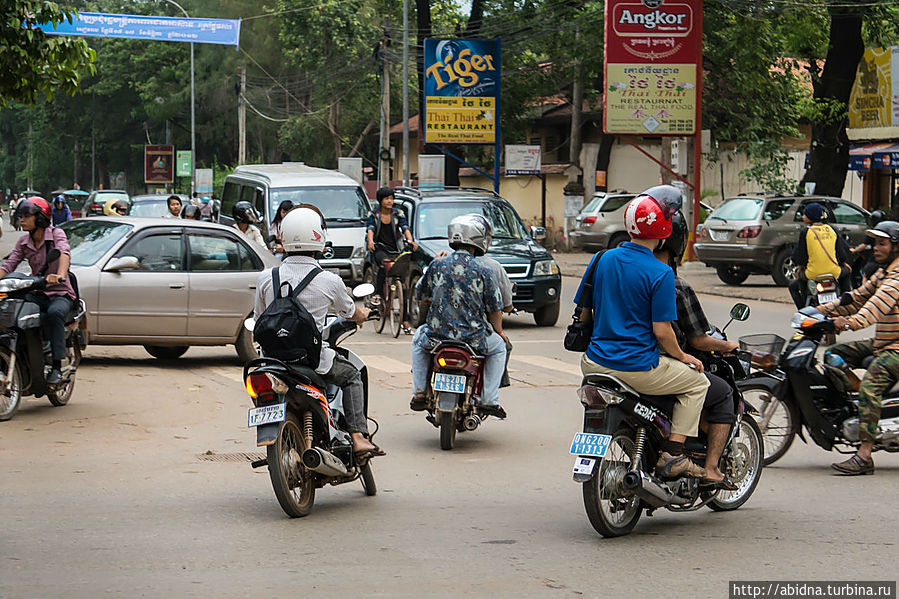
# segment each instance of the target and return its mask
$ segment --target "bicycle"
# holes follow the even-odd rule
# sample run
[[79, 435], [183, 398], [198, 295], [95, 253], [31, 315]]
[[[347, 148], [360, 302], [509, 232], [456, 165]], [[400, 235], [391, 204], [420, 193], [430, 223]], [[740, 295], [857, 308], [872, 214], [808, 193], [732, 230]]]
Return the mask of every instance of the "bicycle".
[[375, 327], [378, 334], [382, 332], [388, 320], [392, 323], [390, 331], [396, 339], [403, 329], [406, 315], [406, 297], [408, 288], [405, 281], [408, 277], [412, 262], [412, 251], [405, 250], [396, 256], [385, 260], [382, 268], [386, 268], [385, 282], [381, 297], [383, 307], [380, 311], [380, 316]]

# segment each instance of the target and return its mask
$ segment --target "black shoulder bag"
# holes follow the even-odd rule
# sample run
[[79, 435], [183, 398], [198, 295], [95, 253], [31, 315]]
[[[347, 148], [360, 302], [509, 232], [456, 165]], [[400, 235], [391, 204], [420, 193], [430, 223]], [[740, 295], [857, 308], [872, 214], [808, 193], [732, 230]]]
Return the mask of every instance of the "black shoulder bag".
[[593, 284], [595, 269], [603, 252], [597, 253], [590, 268], [587, 273], [580, 300], [575, 309], [573, 316], [573, 321], [567, 328], [563, 343], [565, 350], [582, 353], [586, 351], [592, 335], [593, 325], [592, 318], [587, 320], [581, 320], [579, 316], [581, 309], [591, 305], [593, 297]]

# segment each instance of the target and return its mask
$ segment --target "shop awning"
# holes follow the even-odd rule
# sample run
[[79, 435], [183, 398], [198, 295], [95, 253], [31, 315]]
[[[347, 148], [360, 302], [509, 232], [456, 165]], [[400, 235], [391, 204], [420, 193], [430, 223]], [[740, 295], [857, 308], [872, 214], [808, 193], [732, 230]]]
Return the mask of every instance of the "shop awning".
[[849, 154], [849, 169], [857, 171], [868, 171], [872, 168], [881, 169], [899, 169], [899, 143], [889, 142], [877, 142], [856, 146], [851, 148]]

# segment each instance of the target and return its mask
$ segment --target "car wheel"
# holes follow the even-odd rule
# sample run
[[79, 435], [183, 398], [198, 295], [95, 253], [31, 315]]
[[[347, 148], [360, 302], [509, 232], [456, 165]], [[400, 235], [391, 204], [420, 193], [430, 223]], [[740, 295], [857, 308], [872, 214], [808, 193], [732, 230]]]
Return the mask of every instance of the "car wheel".
[[244, 364], [259, 357], [258, 347], [254, 341], [253, 333], [244, 327], [242, 327], [241, 332], [235, 343], [235, 347], [238, 358]]
[[535, 311], [534, 316], [535, 321], [538, 326], [554, 326], [558, 319], [560, 311], [560, 302], [555, 302], [555, 303], [543, 306]]
[[631, 239], [627, 233], [617, 233], [611, 237], [608, 245], [608, 249], [614, 249], [618, 247], [624, 243], [629, 241]]
[[795, 278], [793, 272], [795, 266], [792, 260], [792, 248], [786, 247], [778, 251], [774, 258], [772, 269], [772, 277], [776, 285], [783, 287], [788, 285]]
[[151, 355], [162, 360], [173, 360], [178, 358], [184, 354], [188, 350], [189, 346], [164, 346], [144, 345], [145, 350]]
[[731, 285], [739, 285], [747, 279], [750, 273], [749, 267], [737, 265], [720, 265], [716, 267], [716, 272], [720, 280], [726, 284]]

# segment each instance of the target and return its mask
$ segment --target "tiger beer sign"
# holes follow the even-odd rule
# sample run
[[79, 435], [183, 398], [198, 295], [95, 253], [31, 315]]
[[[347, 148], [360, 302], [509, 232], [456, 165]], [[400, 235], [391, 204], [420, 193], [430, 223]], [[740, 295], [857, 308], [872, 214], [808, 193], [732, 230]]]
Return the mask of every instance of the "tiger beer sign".
[[701, 34], [702, 0], [606, 0], [604, 119], [604, 129], [607, 133], [646, 135], [692, 135], [696, 132], [697, 70], [701, 55]]

